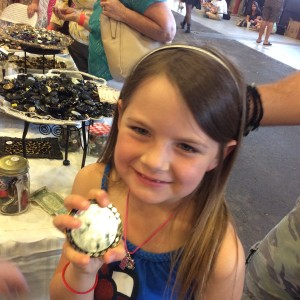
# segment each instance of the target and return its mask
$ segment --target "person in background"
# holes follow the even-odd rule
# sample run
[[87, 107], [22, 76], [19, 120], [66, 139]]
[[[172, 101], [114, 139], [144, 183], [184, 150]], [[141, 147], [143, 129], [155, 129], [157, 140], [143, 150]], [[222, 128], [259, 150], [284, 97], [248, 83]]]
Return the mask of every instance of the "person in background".
[[275, 22], [277, 21], [281, 14], [283, 7], [284, 0], [266, 0], [262, 11], [262, 21], [260, 25], [258, 39], [257, 37], [256, 43], [260, 43], [262, 42], [262, 38], [266, 28], [266, 31], [263, 44], [265, 46], [269, 46], [273, 45], [269, 42], [269, 38], [273, 28]]
[[261, 19], [261, 16], [262, 14], [257, 2], [255, 1], [253, 1], [251, 7], [251, 11], [248, 12], [246, 16], [246, 21], [245, 26], [247, 26], [247, 23], [250, 23], [250, 27], [248, 28], [256, 30], [256, 27], [258, 23]]
[[18, 267], [11, 262], [6, 260], [0, 259], [0, 298], [5, 297], [4, 299], [19, 299], [19, 296], [24, 295], [28, 293], [28, 286], [25, 279], [23, 275], [18, 268]]
[[186, 10], [186, 14], [183, 21], [180, 24], [181, 28], [184, 29], [185, 27], [186, 24], [187, 26], [187, 30], [186, 28], [185, 33], [189, 33], [191, 32], [190, 27], [191, 29], [191, 20], [192, 10], [194, 7], [199, 5], [199, 1], [201, 0], [185, 0], [184, 3], [185, 1]]
[[210, 10], [215, 6], [215, 2], [219, 1], [217, 0], [209, 0], [205, 2], [201, 2], [203, 3], [201, 4], [203, 9], [204, 17], [207, 17], [206, 12], [212, 11]]
[[[299, 260], [300, 252], [300, 197], [295, 206], [262, 240], [251, 248], [247, 261], [247, 267], [244, 294], [242, 300], [255, 299], [300, 299], [300, 264]], [[274, 126], [283, 125], [300, 125], [300, 103], [299, 99], [300, 89], [300, 72], [296, 72], [276, 82], [257, 86], [263, 103], [264, 115], [260, 124], [266, 126], [270, 125]]]
[[89, 44], [89, 32], [87, 20], [88, 20], [92, 13], [94, 4], [96, 0], [76, 0], [72, 1], [73, 5], [72, 8], [68, 0], [57, 0], [56, 4], [53, 8], [53, 12], [48, 29], [51, 30], [59, 30], [64, 24], [64, 22], [69, 22], [69, 34], [74, 40], [72, 44], [68, 47], [69, 52], [73, 59], [79, 71], [83, 72], [88, 73], [88, 66]]
[[215, 0], [217, 1], [212, 2], [213, 6], [211, 6], [210, 10], [206, 12], [206, 16], [211, 19], [218, 20], [224, 19], [223, 18], [223, 14], [227, 14], [227, 4], [226, 0]]
[[88, 73], [107, 80], [113, 79], [110, 73], [102, 41], [100, 27], [100, 14], [102, 13], [114, 19], [125, 23], [145, 35], [159, 42], [168, 42], [173, 40], [176, 32], [176, 23], [173, 15], [166, 0], [96, 0], [92, 15], [80, 11], [75, 8], [70, 8], [61, 10], [64, 19], [67, 20], [81, 23], [86, 30], [90, 32], [89, 39], [89, 44]]
[[[153, 51], [141, 60], [126, 80], [121, 91], [110, 135], [103, 154], [98, 162], [81, 169], [75, 179], [71, 195], [64, 200], [68, 209], [86, 210], [89, 206], [89, 199], [95, 199], [102, 208], [111, 202], [120, 213], [123, 223], [124, 240], [117, 247], [110, 249], [101, 258], [92, 258], [73, 249], [67, 239], [64, 244], [61, 258], [50, 285], [51, 300], [86, 299], [137, 299], [150, 300], [173, 299], [239, 300], [242, 294], [244, 280], [245, 262], [243, 249], [237, 235], [232, 218], [224, 198], [227, 180], [235, 160], [244, 133], [246, 112], [246, 89], [242, 76], [229, 60], [216, 50], [173, 44]], [[54, 218], [54, 225], [61, 230], [80, 228], [80, 221], [69, 215], [61, 215]], [[128, 261], [134, 260], [135, 269], [129, 269]], [[208, 88], [210, 82], [215, 88]], [[214, 82], [219, 82], [216, 89]]]
[[36, 26], [39, 27], [46, 27], [49, 23], [52, 11], [52, 8], [55, 3], [55, 0], [32, 0], [30, 4], [28, 5], [27, 10], [28, 17], [30, 18], [34, 15], [35, 11], [38, 15], [38, 20]]

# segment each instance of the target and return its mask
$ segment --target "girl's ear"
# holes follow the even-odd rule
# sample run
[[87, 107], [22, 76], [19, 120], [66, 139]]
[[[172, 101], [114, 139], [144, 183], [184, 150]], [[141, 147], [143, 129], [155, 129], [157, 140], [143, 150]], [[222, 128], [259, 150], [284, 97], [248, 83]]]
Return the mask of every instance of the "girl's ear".
[[237, 144], [237, 141], [235, 140], [231, 140], [231, 141], [227, 143], [224, 149], [224, 154], [223, 159], [225, 159], [235, 148]]
[[118, 113], [118, 128], [119, 128], [123, 112], [122, 106], [123, 106], [122, 100], [120, 98], [117, 103]]
[[[237, 141], [235, 140], [231, 140], [231, 141], [227, 143], [224, 149], [224, 153], [223, 158], [224, 159], [234, 150], [237, 144]], [[207, 171], [207, 172], [213, 170], [218, 164], [218, 158], [216, 157], [211, 163], [208, 168]]]

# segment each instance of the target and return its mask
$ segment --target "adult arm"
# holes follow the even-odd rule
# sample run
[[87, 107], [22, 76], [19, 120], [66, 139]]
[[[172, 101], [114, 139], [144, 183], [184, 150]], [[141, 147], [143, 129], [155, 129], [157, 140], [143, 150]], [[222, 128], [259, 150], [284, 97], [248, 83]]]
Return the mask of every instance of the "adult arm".
[[[84, 27], [85, 29], [89, 30], [89, 16], [83, 12], [74, 8], [70, 7], [59, 8], [55, 7], [54, 9], [53, 7], [53, 12], [58, 19], [64, 21], [70, 21], [75, 22]], [[52, 24], [56, 27], [51, 21], [50, 23], [52, 27]]]
[[260, 94], [263, 105], [264, 115], [260, 125], [300, 125], [300, 73], [299, 71], [273, 83], [258, 85], [257, 88]]
[[66, 8], [68, 7], [68, 0], [56, 0], [55, 6], [53, 6], [53, 13], [52, 13], [48, 28], [51, 29], [56, 30], [63, 26], [64, 22], [64, 20], [60, 18], [60, 17], [55, 14], [55, 11], [59, 9]]
[[167, 2], [156, 2], [150, 5], [146, 10], [143, 15], [137, 12], [126, 7], [118, 0], [101, 0], [101, 5], [103, 8], [103, 14], [116, 20], [123, 22], [145, 35], [157, 41], [162, 42], [167, 42], [172, 41], [175, 35], [176, 31], [176, 26], [173, 14], [172, 13]]
[[218, 13], [218, 11], [220, 8], [218, 5], [217, 1], [216, 3], [211, 5], [210, 10], [211, 13], [216, 14]]
[[30, 3], [27, 7], [27, 14], [29, 18], [32, 18], [35, 12], [38, 13], [39, 11], [39, 0], [32, 0], [31, 5]]

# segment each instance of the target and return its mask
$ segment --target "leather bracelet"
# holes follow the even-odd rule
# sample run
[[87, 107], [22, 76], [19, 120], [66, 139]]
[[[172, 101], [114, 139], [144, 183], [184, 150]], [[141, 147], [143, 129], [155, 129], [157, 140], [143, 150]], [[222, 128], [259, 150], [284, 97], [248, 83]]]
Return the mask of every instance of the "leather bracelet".
[[254, 83], [251, 85], [247, 85], [247, 91], [246, 98], [247, 96], [246, 109], [246, 126], [244, 132], [244, 136], [248, 136], [249, 132], [254, 130], [258, 128], [263, 117], [264, 112], [263, 107], [263, 106], [260, 95]]
[[65, 277], [65, 273], [67, 268], [70, 264], [70, 262], [68, 262], [64, 267], [62, 271], [62, 280], [65, 287], [71, 292], [75, 294], [81, 295], [90, 293], [92, 291], [96, 288], [98, 281], [98, 273], [96, 276], [95, 282], [93, 286], [88, 290], [83, 292], [80, 292], [72, 288], [66, 281]]
[[78, 24], [78, 25], [83, 26], [85, 21], [86, 15], [83, 13], [81, 13], [79, 17]]

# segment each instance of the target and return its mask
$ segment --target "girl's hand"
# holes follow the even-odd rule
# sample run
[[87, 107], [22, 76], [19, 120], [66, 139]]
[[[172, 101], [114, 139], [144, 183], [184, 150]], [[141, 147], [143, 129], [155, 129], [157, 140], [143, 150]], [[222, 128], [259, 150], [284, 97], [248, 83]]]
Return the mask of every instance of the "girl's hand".
[[60, 19], [65, 21], [69, 21], [78, 22], [79, 18], [81, 12], [71, 7], [67, 7], [59, 8], [54, 6], [53, 9], [53, 13]]
[[[66, 259], [72, 263], [73, 263], [74, 267], [78, 269], [82, 272], [89, 273], [96, 273], [102, 265], [104, 263], [109, 263], [122, 260], [125, 257], [126, 253], [123, 241], [116, 247], [107, 251], [102, 257], [98, 258], [92, 258], [85, 254], [79, 252], [74, 249], [67, 240], [66, 240], [63, 246], [63, 253]], [[65, 232], [66, 229], [74, 229], [79, 228], [81, 224], [79, 220], [70, 215], [62, 215], [54, 217], [54, 224], [60, 231]], [[90, 202], [88, 199], [77, 195], [71, 195], [65, 198], [65, 205], [68, 210], [75, 209], [82, 210], [86, 210], [89, 208]], [[95, 189], [90, 191], [89, 195], [89, 199], [95, 199], [99, 205], [99, 206], [104, 207], [108, 206], [110, 203], [106, 192], [102, 190]]]
[[126, 7], [118, 0], [100, 0], [100, 4], [102, 7], [102, 13], [107, 16], [112, 18], [118, 21], [123, 21], [125, 17], [125, 15]]
[[39, 5], [36, 3], [31, 3], [31, 4], [27, 6], [27, 12], [28, 18], [32, 18], [35, 12], [38, 13], [39, 11]]

